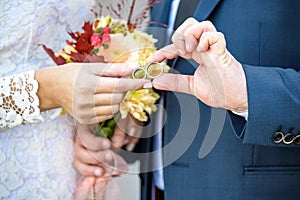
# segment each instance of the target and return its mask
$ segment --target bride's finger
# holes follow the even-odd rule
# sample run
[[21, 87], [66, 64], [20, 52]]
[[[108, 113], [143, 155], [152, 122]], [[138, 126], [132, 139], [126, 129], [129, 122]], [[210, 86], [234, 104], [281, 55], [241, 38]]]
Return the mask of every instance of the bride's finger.
[[110, 152], [108, 150], [104, 151], [94, 152], [96, 151], [91, 151], [87, 149], [83, 146], [79, 144], [80, 145], [75, 145], [74, 150], [76, 154], [75, 155], [76, 160], [78, 160], [84, 163], [89, 164], [95, 165], [96, 164], [100, 164], [105, 162], [109, 162], [112, 160], [112, 156]]
[[113, 136], [111, 140], [112, 141], [112, 145], [117, 148], [121, 148], [125, 143], [125, 139], [126, 137], [125, 133], [122, 129], [121, 130], [119, 126], [116, 126], [114, 132]]
[[113, 105], [99, 106], [95, 107], [95, 113], [97, 116], [108, 115], [112, 115], [119, 111], [119, 104], [115, 104]]
[[100, 94], [95, 94], [94, 98], [95, 100], [95, 106], [112, 105], [121, 103], [123, 99], [125, 94], [123, 93], [98, 93]]
[[99, 79], [96, 86], [95, 93], [120, 93], [129, 91], [133, 90], [142, 89], [143, 87], [146, 83], [150, 83], [150, 81], [146, 79], [132, 79], [122, 78], [102, 77], [97, 78]]
[[74, 160], [73, 165], [77, 172], [84, 176], [93, 176], [100, 177], [104, 175], [105, 173], [104, 169], [102, 167], [95, 165], [89, 165], [81, 162], [77, 160]]
[[92, 129], [88, 129], [90, 128], [86, 125], [81, 125], [81, 124], [77, 126], [77, 133], [75, 143], [79, 143], [80, 144], [86, 148], [93, 151], [100, 151], [104, 150], [109, 149], [111, 145], [109, 140], [105, 138], [101, 137], [97, 137], [92, 133]]
[[[142, 134], [143, 126], [143, 124], [138, 122], [134, 119], [129, 119], [128, 125], [127, 128], [127, 136], [125, 140], [128, 141], [126, 146], [126, 150], [129, 151], [133, 151], [133, 150], [140, 139]], [[128, 117], [131, 118], [131, 116]]]
[[111, 165], [114, 157], [113, 152], [109, 151], [111, 150], [102, 151], [94, 152], [96, 151], [91, 151], [87, 149], [83, 146], [77, 143], [76, 143], [74, 147], [74, 151], [75, 153], [74, 158], [75, 158], [74, 160], [90, 165], [103, 165], [103, 166], [107, 165]]

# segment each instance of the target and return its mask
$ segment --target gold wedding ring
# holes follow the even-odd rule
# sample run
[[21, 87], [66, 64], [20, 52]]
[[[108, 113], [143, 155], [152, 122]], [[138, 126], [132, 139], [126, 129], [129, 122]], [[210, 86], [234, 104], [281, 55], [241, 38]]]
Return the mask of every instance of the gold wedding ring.
[[158, 77], [162, 75], [163, 71], [163, 67], [161, 63], [155, 62], [153, 62], [143, 67], [140, 63], [140, 66], [133, 71], [132, 74], [133, 79], [144, 79], [148, 78], [153, 79]]

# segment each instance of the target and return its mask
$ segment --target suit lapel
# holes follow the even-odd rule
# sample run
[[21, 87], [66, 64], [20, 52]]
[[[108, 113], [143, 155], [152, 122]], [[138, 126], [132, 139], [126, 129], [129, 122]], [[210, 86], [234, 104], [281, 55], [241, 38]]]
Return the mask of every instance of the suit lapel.
[[155, 22], [153, 23], [155, 24], [150, 24], [150, 27], [153, 26], [161, 27], [160, 23], [161, 24], [168, 24], [169, 15], [171, 7], [172, 0], [162, 0], [159, 4], [154, 6], [151, 10], [151, 21]]

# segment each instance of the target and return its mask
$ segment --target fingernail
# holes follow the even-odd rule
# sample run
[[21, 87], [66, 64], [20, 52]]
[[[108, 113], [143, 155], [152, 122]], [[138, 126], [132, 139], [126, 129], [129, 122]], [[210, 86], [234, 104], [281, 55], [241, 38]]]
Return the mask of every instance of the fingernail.
[[132, 63], [128, 64], [128, 67], [132, 69], [135, 69], [140, 66], [140, 63], [136, 62], [134, 63]]
[[128, 133], [128, 135], [134, 137], [135, 135], [136, 130], [135, 127], [131, 127]]
[[94, 172], [94, 175], [98, 177], [99, 176], [101, 176], [102, 172], [100, 169], [96, 169]]
[[131, 143], [127, 145], [126, 148], [127, 151], [133, 151], [133, 150], [135, 146], [135, 144]]
[[145, 83], [143, 87], [144, 89], [148, 89], [152, 88], [152, 83], [147, 83], [146, 84]]
[[130, 142], [128, 141], [130, 140], [126, 139], [125, 138], [124, 145], [126, 145]]
[[123, 137], [119, 136], [116, 136], [112, 137], [112, 142], [115, 143], [121, 143], [123, 139]]
[[191, 46], [190, 42], [186, 42], [186, 50], [189, 52], [191, 52]]
[[106, 153], [105, 156], [105, 160], [107, 161], [111, 161], [113, 158], [111, 153]]
[[105, 139], [102, 143], [102, 147], [103, 149], [107, 149], [110, 148], [110, 142], [106, 140]]
[[179, 49], [177, 51], [179, 55], [183, 55], [183, 51]]

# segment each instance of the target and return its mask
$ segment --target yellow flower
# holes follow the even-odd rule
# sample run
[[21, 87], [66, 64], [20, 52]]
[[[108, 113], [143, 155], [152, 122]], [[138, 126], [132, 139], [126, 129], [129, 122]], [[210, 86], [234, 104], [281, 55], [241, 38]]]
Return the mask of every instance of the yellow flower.
[[69, 55], [67, 54], [70, 54], [72, 52], [76, 52], [75, 48], [74, 47], [70, 45], [66, 45], [63, 50], [62, 50], [57, 53], [54, 54], [57, 56], [61, 55], [66, 61], [68, 63], [72, 62]]
[[96, 18], [94, 21], [93, 25], [93, 29], [96, 30], [97, 28], [101, 28], [108, 27], [110, 24], [112, 19], [111, 18], [108, 14], [107, 16], [103, 17], [105, 16], [101, 16], [100, 18]]
[[144, 122], [148, 120], [147, 114], [145, 113], [151, 114], [157, 110], [155, 103], [159, 98], [160, 96], [151, 89], [141, 89], [143, 90], [131, 91], [127, 92], [126, 96], [124, 97], [123, 101], [120, 105], [120, 110], [121, 116], [123, 119], [127, 117], [128, 113], [129, 113], [135, 118], [140, 121]]

